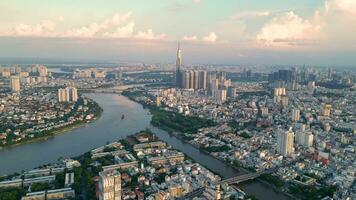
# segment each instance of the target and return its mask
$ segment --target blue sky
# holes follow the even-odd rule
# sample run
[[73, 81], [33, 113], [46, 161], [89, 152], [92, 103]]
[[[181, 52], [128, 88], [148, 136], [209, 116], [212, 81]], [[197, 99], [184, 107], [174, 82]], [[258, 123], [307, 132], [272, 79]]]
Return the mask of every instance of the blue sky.
[[0, 5], [0, 59], [8, 57], [31, 58], [50, 58], [62, 60], [124, 60], [148, 62], [172, 62], [177, 41], [182, 41], [186, 63], [286, 64], [347, 65], [356, 65], [356, 59], [353, 55], [356, 51], [356, 0], [250, 0], [164, 0], [64, 0], [58, 1], [28, 0], [24, 1], [16, 0], [1, 0]]

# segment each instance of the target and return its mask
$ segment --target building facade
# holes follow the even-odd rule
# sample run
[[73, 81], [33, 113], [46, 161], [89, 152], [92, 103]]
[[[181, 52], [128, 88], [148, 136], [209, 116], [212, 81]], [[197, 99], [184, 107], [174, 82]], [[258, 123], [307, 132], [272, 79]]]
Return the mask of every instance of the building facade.
[[99, 200], [121, 200], [121, 174], [116, 170], [109, 170], [107, 171], [103, 171], [99, 173]]

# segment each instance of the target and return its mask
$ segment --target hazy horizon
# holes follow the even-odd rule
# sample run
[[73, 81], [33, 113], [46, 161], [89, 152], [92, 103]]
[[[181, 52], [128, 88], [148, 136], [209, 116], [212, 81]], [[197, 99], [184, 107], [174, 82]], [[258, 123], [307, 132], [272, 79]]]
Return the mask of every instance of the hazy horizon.
[[144, 4], [139, 1], [120, 1], [108, 0], [104, 3], [90, 0], [79, 0], [74, 2], [66, 0], [60, 1], [51, 1], [29, 0], [25, 2], [17, 0], [5, 0], [0, 2], [0, 16], [2, 20], [0, 28], [0, 62], [7, 62], [16, 63], [16, 59], [42, 62], [48, 60], [63, 62], [115, 62], [119, 61], [153, 63], [174, 63], [178, 40], [182, 42], [183, 56], [183, 64], [225, 64], [248, 65], [312, 65], [332, 67], [341, 66], [356, 66], [356, 1], [348, 0], [320, 0], [310, 1], [306, 0], [280, 1], [270, 0], [261, 2], [256, 0], [246, 2], [242, 0], [226, 1], [222, 4], [212, 0], [187, 0], [165, 1], [151, 0], [149, 4]]

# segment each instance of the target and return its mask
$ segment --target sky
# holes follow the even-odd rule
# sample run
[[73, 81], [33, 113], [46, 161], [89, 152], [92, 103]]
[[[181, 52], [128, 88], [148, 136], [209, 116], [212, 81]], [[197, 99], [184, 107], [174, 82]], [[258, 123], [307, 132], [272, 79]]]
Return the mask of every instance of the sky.
[[108, 62], [123, 61], [155, 63], [174, 63], [177, 41], [181, 42], [184, 58], [183, 62], [187, 64], [244, 64], [295, 65], [356, 66], [356, 0], [226, 0], [222, 1], [218, 0], [63, 0], [59, 1], [49, 0], [0, 0], [0, 60], [16, 58], [37, 60], [50, 59], [62, 61], [97, 61]]

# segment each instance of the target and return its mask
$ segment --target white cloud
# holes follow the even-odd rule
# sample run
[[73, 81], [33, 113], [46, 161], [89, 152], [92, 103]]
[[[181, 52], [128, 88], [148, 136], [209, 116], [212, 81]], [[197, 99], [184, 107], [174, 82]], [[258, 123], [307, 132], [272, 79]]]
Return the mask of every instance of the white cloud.
[[356, 15], [356, 1], [354, 0], [329, 0], [325, 2], [325, 12], [332, 12], [336, 10], [347, 13], [347, 14]]
[[163, 39], [167, 36], [164, 34], [155, 34], [152, 29], [148, 29], [147, 31], [139, 31], [135, 36], [135, 38], [139, 39], [154, 40], [158, 40]]
[[217, 40], [217, 36], [215, 32], [210, 32], [207, 36], [203, 37], [203, 39], [201, 40], [208, 42], [215, 42]]
[[55, 27], [55, 23], [49, 20], [45, 20], [40, 23], [35, 25], [20, 24], [15, 27], [12, 33], [15, 36], [31, 36], [36, 37], [47, 36], [51, 36], [53, 35], [52, 31], [53, 31]]
[[286, 12], [273, 18], [269, 21], [261, 28], [256, 37], [257, 41], [265, 45], [280, 46], [300, 45], [304, 46], [307, 45], [317, 47], [327, 46], [329, 47], [356, 48], [356, 36], [355, 32], [356, 28], [356, 0], [326, 0], [323, 6], [315, 10], [314, 15], [304, 18], [297, 15], [293, 12]]
[[197, 36], [193, 35], [194, 36], [185, 36], [184, 35], [183, 40], [190, 41], [194, 41], [198, 40]]
[[265, 43], [270, 45], [276, 44], [281, 45], [285, 42], [289, 43], [294, 41], [313, 40], [318, 33], [321, 27], [313, 25], [310, 21], [303, 19], [295, 14], [294, 12], [290, 11], [283, 14], [272, 19], [263, 26], [260, 31], [257, 35], [257, 40]]
[[196, 42], [210, 42], [208, 43], [216, 42], [217, 40], [217, 36], [215, 32], [211, 32], [207, 35], [202, 37], [199, 37], [195, 35], [187, 35], [183, 36], [183, 40], [187, 41]]
[[132, 14], [132, 12], [128, 12], [122, 15], [118, 14], [118, 13], [107, 19], [100, 25], [101, 29], [107, 29], [111, 27], [119, 25], [126, 22], [131, 16]]
[[233, 19], [252, 18], [257, 17], [266, 17], [271, 15], [271, 12], [267, 11], [242, 11], [244, 12], [240, 12], [236, 14], [231, 17]]
[[134, 28], [135, 24], [134, 22], [131, 22], [126, 25], [122, 27], [118, 27], [115, 32], [107, 32], [103, 33], [104, 38], [105, 37], [112, 38], [128, 38], [132, 36], [134, 32]]
[[96, 36], [97, 36], [97, 34], [108, 29], [115, 27], [121, 24], [126, 22], [130, 17], [132, 15], [131, 11], [126, 13], [122, 15], [118, 13], [107, 19], [106, 19], [101, 23], [91, 23], [90, 25], [81, 27], [81, 28], [74, 29], [67, 31], [63, 34], [63, 37], [69, 37], [88, 38]]
[[[0, 33], [0, 36], [23, 37], [47, 37], [70, 38], [132, 38], [152, 40], [165, 39], [166, 35], [162, 33], [160, 34], [155, 34], [151, 28], [146, 31], [135, 31], [135, 21], [126, 22], [131, 18], [132, 14], [131, 12], [128, 12], [124, 14], [116, 14], [106, 19], [99, 23], [94, 22], [86, 26], [83, 26], [79, 28], [74, 28], [67, 30], [59, 31], [55, 30], [56, 26], [54, 22], [49, 20], [45, 20], [38, 24], [32, 25], [24, 24], [20, 24], [14, 27], [12, 31]], [[65, 19], [61, 16], [55, 20], [61, 22]]]

